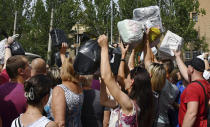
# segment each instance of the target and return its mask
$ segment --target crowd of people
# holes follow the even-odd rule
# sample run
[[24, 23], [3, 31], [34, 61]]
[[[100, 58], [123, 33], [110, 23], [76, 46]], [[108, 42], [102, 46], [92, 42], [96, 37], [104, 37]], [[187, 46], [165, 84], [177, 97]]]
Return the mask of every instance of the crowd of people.
[[204, 60], [198, 58], [194, 58], [186, 65], [183, 61], [181, 55], [181, 51], [174, 51], [174, 61], [170, 59], [159, 59], [153, 54], [150, 46], [149, 29], [144, 35], [144, 60], [136, 65], [135, 58], [136, 49], [132, 49], [129, 53], [129, 45], [124, 45], [122, 42], [118, 44], [121, 50], [121, 57], [118, 74], [114, 75], [111, 69], [109, 58], [108, 38], [104, 35], [99, 36], [97, 40], [101, 50], [100, 70], [92, 75], [80, 75], [75, 72], [73, 65], [74, 59], [65, 56], [68, 45], [64, 41], [60, 49], [60, 54], [62, 66], [60, 68], [55, 66], [47, 68], [45, 60], [41, 58], [36, 58], [30, 62], [25, 56], [21, 55], [12, 56], [10, 46], [14, 41], [12, 37], [8, 37], [5, 47], [4, 63], [0, 72], [0, 127], [93, 127], [184, 127], [206, 127], [209, 123], [208, 119], [210, 91], [209, 78], [204, 78], [203, 73], [209, 71], [209, 64], [206, 54]]

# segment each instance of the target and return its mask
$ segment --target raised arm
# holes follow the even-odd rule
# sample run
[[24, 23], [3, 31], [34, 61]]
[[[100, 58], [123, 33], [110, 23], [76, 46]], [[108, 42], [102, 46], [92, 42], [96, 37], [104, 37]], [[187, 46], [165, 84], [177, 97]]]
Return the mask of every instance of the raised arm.
[[5, 45], [5, 50], [4, 63], [3, 69], [7, 68], [6, 67], [6, 63], [8, 59], [12, 56], [10, 46], [14, 41], [15, 40], [11, 37], [9, 37], [6, 42]]
[[175, 59], [181, 74], [186, 81], [190, 82], [188, 76], [187, 70], [187, 66], [186, 66], [181, 58], [181, 51], [174, 51]]
[[67, 43], [63, 42], [60, 50], [60, 56], [62, 64], [63, 64], [63, 63], [66, 58], [66, 55], [65, 57], [66, 50], [68, 47]]
[[133, 49], [129, 58], [128, 65], [128, 67], [130, 71], [134, 69], [135, 65], [135, 50]]
[[117, 80], [122, 88], [126, 87], [125, 86], [124, 80], [125, 78], [125, 67], [126, 63], [125, 59], [127, 52], [127, 51], [129, 47], [129, 46], [128, 44], [125, 48], [124, 46], [122, 42], [120, 43], [119, 44], [121, 51], [121, 55], [122, 53], [121, 58], [119, 69], [118, 72]]
[[147, 70], [149, 66], [152, 62], [152, 57], [151, 52], [152, 52], [150, 47], [149, 40], [149, 28], [144, 36], [144, 40], [146, 44], [145, 43], [144, 54], [144, 61], [145, 67]]
[[110, 62], [109, 64], [108, 47], [108, 40], [106, 36], [104, 35], [103, 35], [99, 37], [98, 42], [101, 48], [101, 65], [100, 69], [101, 71], [101, 75], [102, 79], [109, 90], [111, 94], [120, 105], [122, 109], [123, 113], [128, 114], [132, 112], [133, 106], [132, 102], [128, 96], [123, 92], [121, 90], [117, 85], [117, 82], [116, 82], [114, 77], [111, 71]]
[[104, 80], [101, 80], [100, 89], [100, 101], [101, 105], [105, 106], [106, 107], [112, 108], [116, 108], [118, 104], [117, 103], [115, 100], [110, 100], [108, 97], [108, 95], [106, 91], [106, 87], [103, 81]]

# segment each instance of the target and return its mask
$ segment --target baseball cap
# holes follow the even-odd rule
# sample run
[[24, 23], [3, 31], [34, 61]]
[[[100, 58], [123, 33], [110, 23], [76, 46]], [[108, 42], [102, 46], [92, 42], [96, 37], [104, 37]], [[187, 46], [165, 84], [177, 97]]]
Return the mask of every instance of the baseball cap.
[[200, 72], [204, 72], [205, 68], [205, 64], [204, 61], [198, 58], [194, 58], [190, 61], [189, 65], [190, 65], [196, 70]]

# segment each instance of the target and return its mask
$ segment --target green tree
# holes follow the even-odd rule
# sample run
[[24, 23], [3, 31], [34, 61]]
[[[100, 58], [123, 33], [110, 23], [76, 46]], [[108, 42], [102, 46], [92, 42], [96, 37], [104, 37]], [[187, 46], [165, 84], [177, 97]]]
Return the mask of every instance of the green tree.
[[26, 51], [41, 55], [44, 58], [46, 58], [46, 54], [48, 41], [49, 23], [49, 16], [45, 8], [44, 4], [42, 0], [37, 0], [34, 6], [30, 7], [30, 1], [27, 1], [26, 5], [24, 6], [28, 7], [26, 10], [25, 14], [26, 20], [25, 25], [25, 29], [20, 41], [23, 43], [24, 48]]
[[[109, 34], [110, 36], [111, 18], [111, 5], [110, 0], [102, 0], [104, 1], [98, 0], [83, 0], [82, 4], [84, 5], [83, 7], [83, 11], [81, 12], [80, 19], [80, 23], [85, 25], [89, 27], [88, 32], [96, 36], [100, 35], [101, 34]], [[117, 12], [117, 7], [116, 3], [113, 2], [113, 33], [117, 33], [117, 23], [119, 15], [118, 10]]]

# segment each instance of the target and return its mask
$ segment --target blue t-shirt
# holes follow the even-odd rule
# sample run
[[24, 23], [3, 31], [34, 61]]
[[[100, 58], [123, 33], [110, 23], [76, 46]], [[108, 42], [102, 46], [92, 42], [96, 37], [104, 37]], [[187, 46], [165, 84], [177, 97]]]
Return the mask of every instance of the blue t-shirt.
[[176, 100], [177, 103], [180, 104], [180, 99], [181, 95], [185, 88], [185, 86], [184, 86], [182, 81], [178, 81], [176, 85], [178, 87], [179, 91], [179, 93]]

